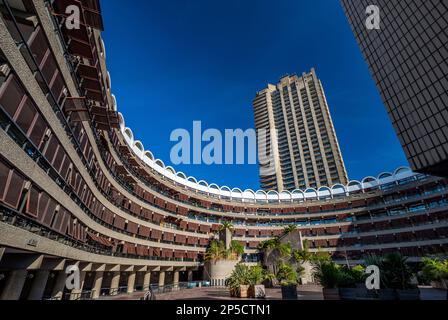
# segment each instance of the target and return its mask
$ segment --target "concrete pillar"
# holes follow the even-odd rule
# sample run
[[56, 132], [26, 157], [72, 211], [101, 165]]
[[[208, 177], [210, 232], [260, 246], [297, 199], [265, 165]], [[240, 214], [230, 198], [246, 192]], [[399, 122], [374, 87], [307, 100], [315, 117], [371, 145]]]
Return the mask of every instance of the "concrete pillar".
[[111, 295], [116, 295], [118, 294], [118, 290], [120, 282], [120, 273], [118, 270], [117, 272], [113, 272], [110, 288]]
[[127, 289], [127, 293], [132, 293], [134, 292], [136, 276], [136, 272], [134, 271], [130, 272], [129, 273], [128, 278]]
[[72, 289], [70, 296], [70, 300], [76, 300], [80, 299], [80, 295], [82, 292], [86, 275], [86, 273], [85, 271], [81, 271], [80, 274], [80, 288], [78, 289]]
[[49, 270], [40, 270], [36, 272], [36, 273], [32, 283], [31, 289], [28, 296], [28, 300], [42, 300], [45, 289], [50, 272]]
[[65, 281], [66, 283], [67, 276], [64, 271], [59, 271], [56, 278], [54, 286], [52, 292], [52, 298], [57, 300], [61, 300], [63, 298], [63, 294], [65, 286]]
[[193, 271], [192, 270], [188, 270], [188, 282], [192, 282], [193, 280]]
[[19, 300], [27, 275], [27, 270], [13, 270], [6, 279], [6, 283], [3, 289], [3, 291], [0, 297], [0, 300]]
[[176, 288], [178, 288], [179, 284], [179, 271], [174, 271], [173, 283], [173, 287]]
[[102, 283], [103, 281], [103, 276], [104, 272], [102, 271], [99, 271], [95, 272], [94, 280], [92, 290], [92, 299], [98, 299], [100, 295]]
[[163, 287], [165, 284], [165, 271], [160, 271], [159, 276], [158, 286], [161, 287]]
[[144, 276], [143, 286], [143, 290], [145, 291], [149, 290], [150, 286], [151, 275], [151, 271], [147, 271]]

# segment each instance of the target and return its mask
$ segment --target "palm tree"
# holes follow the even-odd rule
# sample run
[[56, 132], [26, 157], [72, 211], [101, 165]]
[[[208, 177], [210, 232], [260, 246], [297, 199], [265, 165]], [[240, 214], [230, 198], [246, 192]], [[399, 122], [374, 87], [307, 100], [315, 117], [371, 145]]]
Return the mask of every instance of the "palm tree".
[[280, 243], [277, 247], [279, 253], [281, 258], [289, 259], [291, 255], [292, 251], [291, 244], [289, 243]]
[[289, 225], [285, 227], [284, 227], [283, 231], [283, 235], [287, 235], [297, 230], [297, 226], [295, 225]]
[[338, 265], [331, 261], [330, 262], [326, 261], [315, 265], [313, 274], [315, 278], [324, 288], [328, 289], [337, 287], [340, 280], [341, 275], [340, 268]]
[[277, 269], [276, 276], [277, 280], [283, 285], [286, 285], [297, 284], [299, 279], [298, 276], [297, 271], [290, 265], [286, 263], [282, 262], [280, 262]]
[[228, 258], [230, 258], [236, 260], [242, 255], [244, 254], [244, 247], [239, 241], [233, 240], [232, 239], [228, 253]]
[[220, 237], [221, 240], [225, 241], [225, 247], [227, 250], [230, 249], [231, 242], [232, 236], [232, 232], [234, 229], [234, 228], [231, 222], [227, 221], [223, 221], [219, 227], [219, 231]]
[[227, 231], [225, 230], [233, 231], [234, 229], [234, 227], [232, 223], [228, 221], [224, 221], [224, 223], [223, 221], [219, 227], [219, 231]]
[[227, 257], [227, 253], [223, 242], [221, 241], [220, 241], [215, 240], [211, 241], [209, 246], [207, 249], [205, 256], [205, 260], [208, 261], [214, 261], [222, 259], [224, 259]]
[[271, 239], [262, 241], [259, 243], [258, 248], [259, 250], [263, 251], [276, 248], [280, 243], [279, 238], [277, 237]]
[[293, 250], [292, 255], [294, 259], [297, 263], [302, 263], [313, 260], [312, 259], [312, 255], [309, 251], [309, 244], [307, 239], [306, 238], [303, 242], [303, 249], [301, 249]]
[[382, 263], [382, 269], [380, 266], [381, 275], [384, 275], [386, 287], [404, 290], [412, 287], [411, 282], [413, 275], [412, 271], [407, 261], [408, 258], [403, 256], [399, 252], [395, 252], [384, 255]]

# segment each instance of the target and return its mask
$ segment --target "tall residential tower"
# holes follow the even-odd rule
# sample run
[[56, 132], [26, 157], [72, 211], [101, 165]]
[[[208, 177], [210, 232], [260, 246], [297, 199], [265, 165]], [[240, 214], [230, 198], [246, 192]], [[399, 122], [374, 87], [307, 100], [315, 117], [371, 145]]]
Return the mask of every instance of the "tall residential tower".
[[[375, 80], [392, 122], [412, 169], [417, 172], [448, 177], [448, 18], [448, 2], [439, 0], [425, 1], [343, 0], [342, 4], [364, 57]], [[371, 8], [377, 8], [379, 23], [378, 28], [367, 28], [366, 21], [372, 13]]]
[[267, 174], [260, 169], [260, 177], [261, 187], [265, 190], [279, 190], [277, 191], [312, 188], [318, 188], [322, 186], [329, 186], [340, 183], [345, 185], [348, 180], [340, 149], [321, 82], [317, 77], [314, 68], [309, 74], [303, 73], [301, 77], [295, 75], [282, 77], [277, 85], [270, 84], [263, 90], [258, 92], [253, 102], [255, 125], [259, 133], [258, 135], [259, 149], [261, 138], [260, 129], [265, 129], [270, 135], [266, 146], [270, 151], [269, 157], [272, 170]]

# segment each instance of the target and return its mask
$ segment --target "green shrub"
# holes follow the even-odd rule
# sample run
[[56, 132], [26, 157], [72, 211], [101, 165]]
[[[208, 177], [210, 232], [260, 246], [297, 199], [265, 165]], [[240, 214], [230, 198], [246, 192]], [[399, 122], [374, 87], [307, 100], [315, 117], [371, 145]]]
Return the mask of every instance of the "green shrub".
[[399, 252], [393, 252], [395, 253], [390, 253], [383, 256], [370, 256], [365, 259], [366, 265], [376, 265], [380, 270], [381, 287], [384, 288], [404, 290], [405, 289], [410, 289], [414, 287], [411, 283], [411, 280], [413, 276], [413, 273], [407, 261], [407, 257], [402, 256]]
[[276, 277], [282, 286], [293, 285], [298, 283], [298, 275], [296, 271], [292, 266], [286, 263], [282, 262], [278, 265], [278, 268], [276, 276]]
[[[339, 284], [342, 277], [345, 277], [345, 275], [343, 276], [340, 271], [340, 266], [330, 261], [319, 261], [321, 262], [314, 265], [314, 271], [313, 273], [315, 278], [318, 282], [320, 284], [325, 288], [337, 288]], [[348, 281], [348, 277], [343, 281]]]
[[233, 290], [238, 289], [242, 285], [257, 285], [261, 284], [265, 280], [274, 278], [272, 274], [271, 274], [260, 265], [250, 267], [242, 263], [240, 263], [235, 266], [235, 268], [230, 276], [226, 281], [226, 286]]
[[240, 263], [235, 266], [235, 268], [230, 276], [226, 281], [226, 286], [227, 286], [232, 290], [237, 290], [242, 285], [250, 285], [251, 283], [251, 274], [250, 269], [247, 265]]
[[425, 279], [429, 281], [437, 281], [448, 280], [448, 260], [443, 260], [445, 261], [440, 260], [427, 258], [423, 258], [422, 261], [423, 266], [422, 268], [422, 272]]

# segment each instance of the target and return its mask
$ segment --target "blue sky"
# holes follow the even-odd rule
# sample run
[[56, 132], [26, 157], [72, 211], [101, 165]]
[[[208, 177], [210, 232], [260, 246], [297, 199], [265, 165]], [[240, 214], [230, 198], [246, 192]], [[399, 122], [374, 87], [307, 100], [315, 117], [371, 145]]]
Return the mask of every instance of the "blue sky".
[[[101, 1], [105, 29], [105, 38], [108, 68], [111, 74], [113, 92], [117, 98], [119, 111], [123, 113], [127, 124], [144, 146], [169, 165], [170, 151], [175, 143], [170, 141], [170, 133], [179, 127], [192, 131], [193, 120], [201, 120], [203, 129], [246, 129], [255, 127], [251, 103], [256, 93], [270, 83], [276, 83], [282, 75], [307, 72], [314, 67], [323, 84], [350, 180], [393, 170], [407, 163], [382, 102], [338, 1], [316, 0], [267, 1], [261, 0], [169, 0], [136, 0], [126, 3], [116, 0]], [[176, 169], [211, 183], [233, 187], [258, 189], [258, 165], [179, 165]]]

